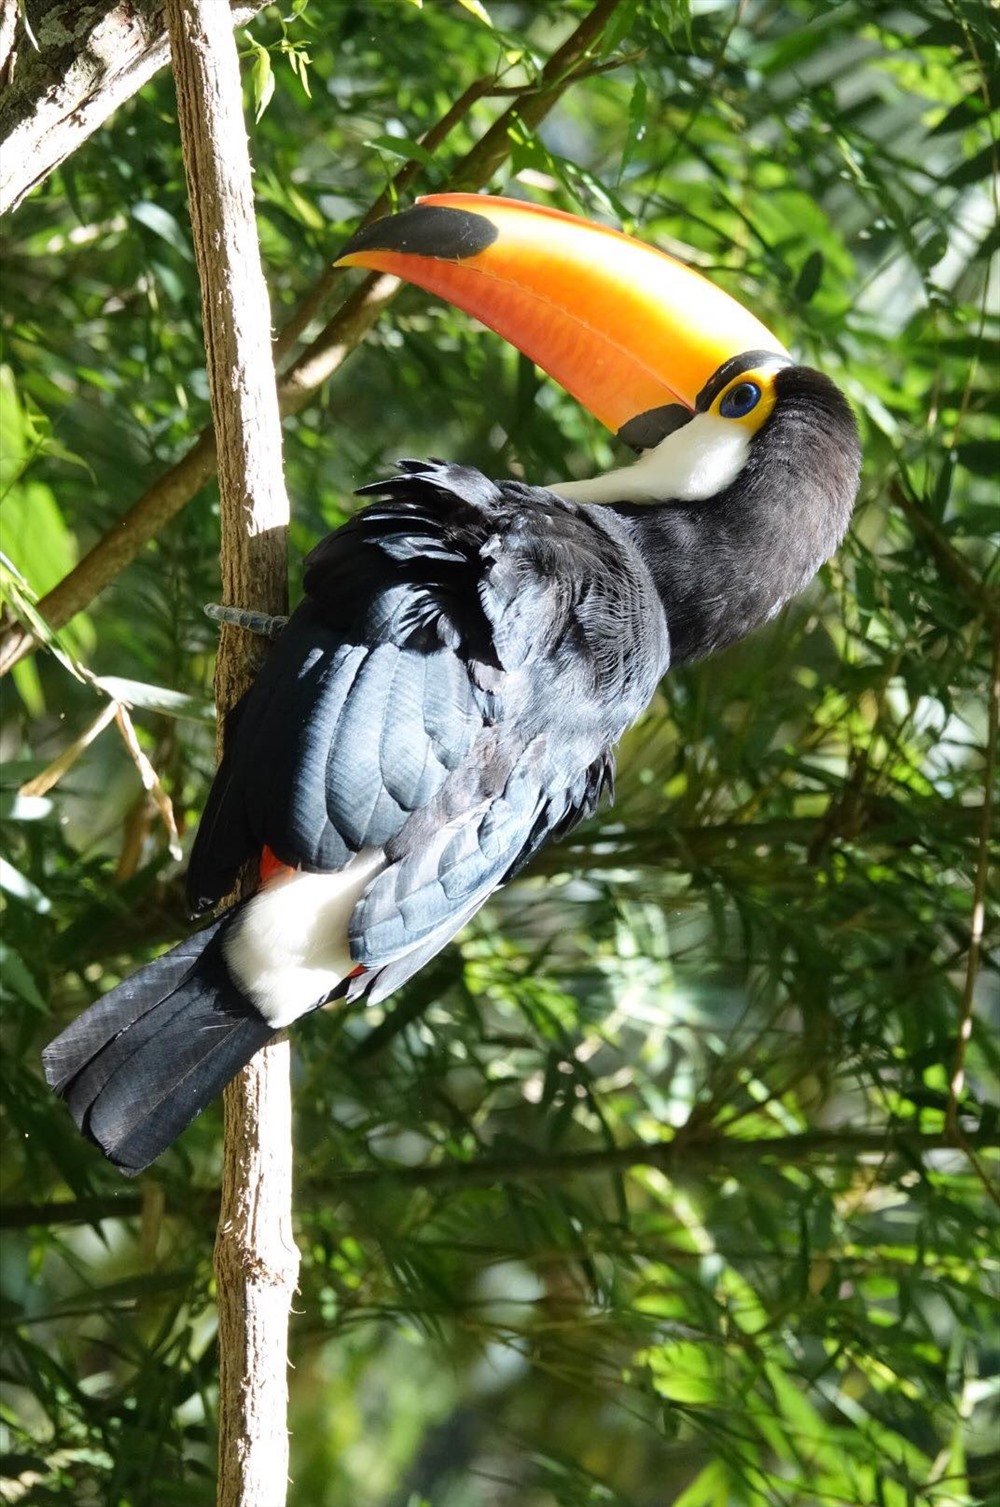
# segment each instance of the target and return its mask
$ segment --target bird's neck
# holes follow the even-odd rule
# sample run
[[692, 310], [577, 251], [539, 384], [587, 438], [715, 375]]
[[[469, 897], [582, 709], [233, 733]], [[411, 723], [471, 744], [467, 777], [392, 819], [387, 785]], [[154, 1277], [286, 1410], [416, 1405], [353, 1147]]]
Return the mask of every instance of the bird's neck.
[[670, 642], [670, 658], [673, 665], [701, 659], [733, 643], [775, 614], [803, 585], [816, 567], [786, 555], [779, 530], [758, 530], [742, 508], [728, 505], [725, 497], [708, 501], [651, 505], [625, 503], [609, 506], [648, 568], [664, 608]]
[[805, 585], [836, 548], [846, 530], [858, 484], [860, 453], [854, 419], [842, 396], [826, 378], [805, 368], [788, 368], [779, 407], [764, 431], [750, 441], [743, 426], [700, 412], [630, 466], [587, 481], [553, 485], [551, 491], [576, 504], [603, 504], [595, 511], [646, 564], [664, 606], [673, 664], [700, 658], [736, 641], [769, 618]]
[[799, 575], [783, 594], [784, 579], [776, 582], [769, 576], [769, 560], [756, 561], [763, 542], [744, 507], [737, 506], [736, 479], [746, 480], [751, 453], [747, 430], [710, 414], [698, 414], [628, 466], [581, 481], [555, 484], [550, 489], [571, 502], [599, 506], [604, 522], [618, 531], [612, 517], [620, 523], [623, 545], [635, 547], [653, 578], [665, 610], [673, 664], [702, 657], [736, 640], [775, 611], [779, 604], [803, 583]]
[[[731, 644], [774, 615], [785, 602], [802, 589], [829, 551], [824, 542], [808, 537], [808, 524], [789, 530], [787, 498], [773, 491], [752, 463], [742, 466], [739, 483], [731, 482], [715, 460], [714, 477], [704, 472], [695, 490], [706, 494], [681, 498], [660, 489], [658, 501], [648, 500], [634, 485], [639, 465], [570, 487], [554, 486], [552, 490], [577, 502], [604, 504], [597, 509], [606, 527], [618, 534], [624, 548], [633, 547], [649, 571], [663, 605], [669, 634], [672, 665], [702, 658]], [[712, 479], [722, 487], [709, 490]]]

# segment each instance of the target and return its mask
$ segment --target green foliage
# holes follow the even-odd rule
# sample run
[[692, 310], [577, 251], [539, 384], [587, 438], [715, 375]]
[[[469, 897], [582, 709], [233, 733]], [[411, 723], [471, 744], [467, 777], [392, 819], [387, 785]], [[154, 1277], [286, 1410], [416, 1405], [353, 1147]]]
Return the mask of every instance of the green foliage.
[[[564, 1507], [970, 1507], [999, 1501], [996, 1163], [998, 1108], [996, 875], [985, 868], [996, 753], [996, 296], [997, 16], [977, 0], [721, 6], [632, 1], [614, 11], [591, 74], [574, 85], [538, 132], [517, 128], [494, 186], [623, 223], [702, 266], [846, 388], [864, 427], [865, 486], [849, 545], [783, 618], [718, 660], [675, 675], [621, 752], [618, 803], [541, 859], [387, 1008], [312, 1019], [296, 1031], [296, 1206], [303, 1267], [291, 1338], [292, 1507]], [[155, 1507], [212, 1503], [215, 1376], [211, 1249], [220, 1158], [218, 1111], [206, 1114], [134, 1190], [77, 1137], [41, 1082], [37, 1053], [53, 1031], [184, 927], [179, 867], [129, 751], [110, 720], [55, 781], [25, 786], [98, 721], [110, 697], [130, 703], [142, 746], [190, 832], [212, 770], [209, 695], [214, 634], [200, 607], [218, 596], [216, 495], [208, 486], [8, 693], [1, 798], [4, 924], [2, 1494], [10, 1502]], [[171, 81], [160, 75], [29, 199], [7, 226], [1, 467], [9, 603], [23, 613], [190, 444], [209, 414]], [[299, 4], [257, 20], [244, 47], [260, 230], [279, 327], [403, 160], [421, 164], [420, 191], [447, 185], [450, 168], [584, 15], [584, 4]], [[403, 454], [438, 454], [539, 480], [609, 464], [609, 438], [498, 341], [410, 289], [320, 397], [286, 425], [295, 552], [350, 513], [352, 490]], [[420, 136], [484, 73], [497, 85], [429, 156]]]

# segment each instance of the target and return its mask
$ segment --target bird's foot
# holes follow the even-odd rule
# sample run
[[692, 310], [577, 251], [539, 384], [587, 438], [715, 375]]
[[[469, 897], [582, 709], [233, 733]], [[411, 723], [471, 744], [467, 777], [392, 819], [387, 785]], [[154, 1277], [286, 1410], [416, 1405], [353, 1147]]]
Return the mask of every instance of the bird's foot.
[[204, 612], [213, 621], [237, 627], [264, 637], [271, 641], [277, 640], [288, 621], [288, 616], [272, 615], [214, 603], [204, 605]]

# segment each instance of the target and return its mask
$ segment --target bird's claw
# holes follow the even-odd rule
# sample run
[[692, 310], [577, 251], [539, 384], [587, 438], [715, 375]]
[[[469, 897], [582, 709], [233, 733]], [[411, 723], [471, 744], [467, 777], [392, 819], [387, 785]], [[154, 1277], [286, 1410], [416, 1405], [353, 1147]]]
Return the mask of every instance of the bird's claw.
[[204, 606], [205, 615], [214, 621], [243, 629], [273, 641], [277, 640], [288, 621], [288, 616], [273, 615], [210, 602]]

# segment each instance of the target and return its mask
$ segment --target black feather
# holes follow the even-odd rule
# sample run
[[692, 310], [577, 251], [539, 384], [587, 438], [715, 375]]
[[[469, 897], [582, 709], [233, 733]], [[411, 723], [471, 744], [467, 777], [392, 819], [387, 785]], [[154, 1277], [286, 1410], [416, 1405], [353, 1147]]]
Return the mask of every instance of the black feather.
[[50, 1044], [42, 1055], [47, 1082], [65, 1099], [78, 1126], [125, 1174], [136, 1175], [166, 1148], [275, 1032], [233, 986], [221, 953], [221, 939], [229, 916], [185, 941], [113, 989]]

